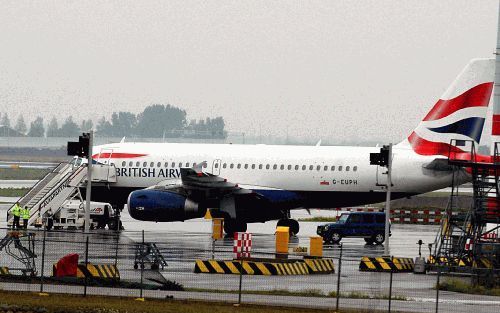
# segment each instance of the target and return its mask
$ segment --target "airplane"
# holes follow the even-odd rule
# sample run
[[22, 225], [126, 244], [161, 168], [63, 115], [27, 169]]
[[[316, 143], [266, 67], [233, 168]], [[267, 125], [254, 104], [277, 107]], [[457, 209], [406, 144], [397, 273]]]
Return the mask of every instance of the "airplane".
[[[293, 234], [299, 233], [299, 222], [290, 218], [290, 210], [314, 208], [333, 208], [377, 203], [385, 200], [386, 168], [370, 165], [370, 153], [378, 153], [381, 147], [262, 145], [159, 143], [141, 143], [119, 142], [94, 147], [93, 160], [106, 164], [113, 164], [116, 168], [117, 182], [113, 184], [92, 184], [92, 200], [109, 202], [122, 206], [126, 203], [131, 217], [138, 220], [159, 222], [180, 221], [202, 217], [209, 207], [212, 215], [225, 218], [224, 229], [227, 234], [246, 231], [248, 223], [278, 220], [277, 226], [288, 226]], [[472, 59], [411, 134], [392, 149], [392, 199], [408, 197], [448, 187], [452, 184], [452, 176], [460, 183], [470, 181], [472, 177], [464, 170], [457, 175], [447, 163], [449, 151], [459, 152], [466, 156], [468, 149], [450, 145], [450, 139], [467, 140], [479, 144], [493, 87], [495, 63], [493, 59]], [[379, 122], [384, 122], [381, 114]]]

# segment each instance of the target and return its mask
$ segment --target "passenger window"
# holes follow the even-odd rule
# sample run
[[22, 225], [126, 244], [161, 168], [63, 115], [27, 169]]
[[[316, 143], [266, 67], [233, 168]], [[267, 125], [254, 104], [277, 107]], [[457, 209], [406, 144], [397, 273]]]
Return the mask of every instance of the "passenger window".
[[168, 167], [168, 162], [165, 162], [164, 167]]
[[224, 170], [226, 168], [227, 164], [225, 162], [223, 165]]
[[284, 166], [283, 163], [280, 167], [281, 170], [284, 170]]
[[258, 168], [261, 169], [263, 168], [263, 165], [261, 164], [260, 163]]
[[376, 222], [376, 223], [380, 223], [384, 224], [385, 222], [385, 216], [381, 214], [377, 214], [375, 218]]
[[317, 171], [320, 171], [321, 167], [320, 165], [317, 165]]
[[172, 163], [171, 167], [174, 168], [175, 166], [175, 162], [172, 162]]
[[219, 164], [217, 163], [216, 162], [214, 167], [217, 168], [218, 168]]
[[179, 162], [179, 165], [177, 166], [182, 167], [182, 162]]
[[234, 168], [234, 164], [231, 163], [230, 166], [231, 170], [232, 169]]
[[129, 163], [129, 167], [132, 167], [133, 166], [133, 162], [131, 160]]
[[248, 169], [248, 164], [245, 164], [244, 167], [246, 169]]
[[311, 172], [314, 168], [314, 166], [312, 165], [311, 166], [310, 164], [309, 169]]
[[122, 167], [125, 167], [126, 166], [126, 162], [124, 160], [122, 163]]
[[299, 170], [299, 165], [295, 165], [295, 169], [296, 171]]
[[154, 162], [150, 162], [150, 167], [154, 167]]
[[350, 216], [349, 221], [351, 223], [360, 223], [361, 221], [361, 215], [357, 214], [354, 214]]
[[327, 171], [328, 170], [328, 166], [324, 166], [324, 171]]
[[335, 166], [331, 166], [331, 171], [335, 171]]
[[136, 167], [139, 167], [140, 166], [140, 162], [136, 162]]
[[306, 170], [307, 166], [306, 168], [306, 165], [302, 165], [302, 170]]
[[238, 164], [237, 167], [239, 170], [241, 168], [241, 164]]
[[266, 166], [266, 169], [270, 170], [268, 169], [270, 169], [270, 165], [268, 163]]
[[342, 166], [339, 166], [338, 169], [338, 171], [342, 171]]
[[350, 166], [346, 166], [346, 169], [344, 170], [349, 171], [350, 170]]
[[357, 166], [354, 166], [353, 169], [354, 172], [357, 171]]
[[374, 222], [373, 219], [373, 215], [369, 214], [363, 214], [362, 217], [362, 222], [365, 223], [370, 223], [370, 224]]
[[273, 170], [276, 170], [277, 169], [277, 165], [275, 163], [273, 166]]
[[255, 169], [255, 164], [252, 164], [252, 167], [250, 168]]
[[288, 165], [287, 169], [290, 170], [292, 169], [292, 166], [290, 165]]
[[158, 162], [157, 165], [157, 167], [161, 167], [161, 162]]

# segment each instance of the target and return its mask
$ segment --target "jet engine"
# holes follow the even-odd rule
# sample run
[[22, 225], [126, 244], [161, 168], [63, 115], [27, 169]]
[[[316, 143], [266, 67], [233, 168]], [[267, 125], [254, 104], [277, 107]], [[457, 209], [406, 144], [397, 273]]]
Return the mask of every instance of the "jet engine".
[[131, 217], [138, 220], [162, 222], [177, 221], [183, 221], [187, 219], [202, 217], [205, 213], [205, 210], [200, 209], [198, 203], [195, 202], [183, 195], [175, 192], [161, 190], [147, 189], [133, 191], [128, 198], [128, 209]]

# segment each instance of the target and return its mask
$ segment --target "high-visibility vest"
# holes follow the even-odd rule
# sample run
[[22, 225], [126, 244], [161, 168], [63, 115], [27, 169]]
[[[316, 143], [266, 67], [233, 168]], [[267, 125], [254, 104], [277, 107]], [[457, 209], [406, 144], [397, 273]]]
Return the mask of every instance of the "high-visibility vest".
[[30, 210], [29, 208], [25, 208], [21, 210], [21, 214], [23, 219], [29, 219], [30, 217]]
[[19, 217], [21, 214], [21, 207], [20, 207], [16, 204], [11, 210], [11, 214], [14, 216]]

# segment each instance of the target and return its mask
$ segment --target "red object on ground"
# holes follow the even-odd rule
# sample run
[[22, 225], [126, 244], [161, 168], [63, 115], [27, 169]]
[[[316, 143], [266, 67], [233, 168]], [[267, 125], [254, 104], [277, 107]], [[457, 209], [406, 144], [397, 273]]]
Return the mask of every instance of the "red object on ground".
[[75, 277], [77, 276], [77, 272], [79, 255], [77, 254], [69, 254], [61, 258], [57, 263], [55, 276], [58, 277], [65, 277], [69, 276], [71, 277]]

